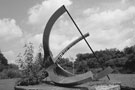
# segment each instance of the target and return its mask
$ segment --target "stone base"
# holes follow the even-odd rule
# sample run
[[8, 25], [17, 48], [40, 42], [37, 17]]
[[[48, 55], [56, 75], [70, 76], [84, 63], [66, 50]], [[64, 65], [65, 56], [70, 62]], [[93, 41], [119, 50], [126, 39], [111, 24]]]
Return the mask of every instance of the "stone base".
[[104, 86], [106, 85], [99, 85], [101, 86], [97, 86], [96, 85], [95, 90], [120, 90], [120, 85], [110, 85]]
[[93, 85], [85, 84], [74, 87], [60, 87], [52, 85], [44, 84], [40, 84], [42, 85], [38, 85], [24, 86], [15, 86], [15, 90], [120, 90], [120, 85], [116, 84], [113, 85], [109, 84], [102, 84], [104, 85], [101, 84], [97, 85]]
[[54, 87], [54, 88], [50, 90], [120, 90], [120, 85], [101, 85], [97, 86], [86, 86], [78, 87], [70, 88], [66, 88], [56, 87], [58, 88]]

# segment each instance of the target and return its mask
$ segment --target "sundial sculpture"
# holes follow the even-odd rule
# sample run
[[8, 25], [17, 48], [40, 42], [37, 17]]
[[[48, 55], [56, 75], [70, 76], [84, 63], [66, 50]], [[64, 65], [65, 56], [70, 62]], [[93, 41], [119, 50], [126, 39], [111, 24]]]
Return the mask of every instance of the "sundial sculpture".
[[[47, 60], [48, 60], [53, 63], [51, 63], [51, 64], [46, 70], [48, 73], [52, 83], [57, 86], [71, 87], [85, 83], [93, 80], [97, 80], [105, 76], [107, 76], [109, 80], [109, 76], [107, 75], [113, 71], [110, 67], [109, 67], [105, 69], [104, 69], [101, 64], [101, 66], [103, 69], [104, 70], [96, 74], [92, 74], [92, 72], [90, 71], [86, 73], [78, 75], [74, 75], [71, 73], [63, 69], [57, 62], [57, 61], [61, 56], [62, 58], [62, 55], [74, 45], [79, 42], [79, 41], [83, 39], [85, 41], [89, 48], [92, 52], [93, 54], [96, 58], [99, 63], [100, 63], [94, 52], [89, 44], [85, 38], [90, 35], [88, 33], [84, 35], [83, 35], [81, 31], [73, 19], [68, 11], [65, 7], [64, 5], [60, 7], [51, 17], [46, 25], [43, 36], [43, 41], [44, 57], [44, 63], [46, 59]], [[73, 42], [70, 44], [58, 54], [55, 58], [53, 57], [49, 47], [49, 38], [51, 30], [55, 22], [61, 15], [65, 13], [65, 12], [67, 13], [73, 22], [77, 29], [81, 35], [81, 37], [77, 39]], [[64, 77], [64, 79], [69, 79], [72, 81], [66, 81], [62, 80], [63, 78], [61, 77]], [[81, 77], [83, 78], [80, 78]]]
[[[89, 44], [86, 39], [89, 35], [89, 33], [87, 33], [83, 35], [81, 31], [73, 19], [68, 11], [63, 4], [54, 14], [53, 14], [47, 23], [44, 31], [43, 38], [43, 43], [44, 55], [44, 59], [43, 64], [47, 61], [49, 60], [49, 65], [46, 69], [47, 73], [48, 71], [48, 77], [51, 79], [45, 83], [50, 82], [48, 83], [52, 85], [52, 87], [55, 86], [71, 88], [78, 88], [75, 86], [80, 85], [89, 82], [96, 81], [103, 77], [107, 76], [108, 78], [109, 79], [110, 79], [108, 75], [109, 74], [113, 71], [111, 67], [104, 68], [100, 63], [94, 52]], [[69, 49], [80, 41], [83, 40], [84, 40], [88, 46], [97, 60], [98, 62], [101, 66], [103, 70], [101, 72], [94, 74], [90, 71], [87, 72], [83, 74], [75, 75], [62, 68], [58, 63], [58, 61]], [[67, 13], [73, 22], [77, 29], [81, 35], [81, 36], [72, 42], [68, 45], [55, 57], [54, 58], [49, 47], [49, 38], [51, 30], [55, 22], [61, 15], [65, 13], [66, 11]], [[44, 86], [42, 87], [35, 85], [35, 87], [33, 86], [29, 86], [31, 87], [24, 86], [24, 87], [19, 85], [15, 85], [15, 90], [30, 90], [35, 88], [35, 90], [42, 89], [44, 89]], [[52, 88], [50, 89], [52, 90]], [[44, 84], [44, 81], [43, 82]]]

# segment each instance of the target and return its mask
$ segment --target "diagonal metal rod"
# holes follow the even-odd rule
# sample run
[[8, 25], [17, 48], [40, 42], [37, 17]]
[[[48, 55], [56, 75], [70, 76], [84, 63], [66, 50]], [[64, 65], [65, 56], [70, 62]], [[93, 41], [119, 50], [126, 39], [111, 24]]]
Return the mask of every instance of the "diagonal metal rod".
[[[95, 53], [88, 42], [79, 28], [72, 17], [68, 11], [64, 5], [64, 7], [67, 13], [73, 22], [79, 32], [88, 46], [89, 48], [90, 49], [97, 60], [97, 61], [100, 65], [103, 70], [104, 70], [104, 67], [103, 67]], [[110, 78], [107, 74], [107, 77], [110, 81]]]

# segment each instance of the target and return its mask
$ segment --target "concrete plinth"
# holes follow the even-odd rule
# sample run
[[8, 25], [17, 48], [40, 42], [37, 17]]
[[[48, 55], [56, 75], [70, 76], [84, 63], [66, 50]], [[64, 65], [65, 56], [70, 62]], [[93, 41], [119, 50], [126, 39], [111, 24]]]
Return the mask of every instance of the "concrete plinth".
[[89, 83], [81, 85], [74, 87], [60, 87], [52, 85], [44, 84], [37, 85], [25, 86], [15, 86], [15, 90], [120, 90], [120, 85], [118, 84], [113, 84], [107, 83], [109, 84], [104, 83], [100, 84], [102, 83], [94, 84]]
[[101, 85], [99, 86], [95, 86], [95, 90], [120, 90], [120, 85]]

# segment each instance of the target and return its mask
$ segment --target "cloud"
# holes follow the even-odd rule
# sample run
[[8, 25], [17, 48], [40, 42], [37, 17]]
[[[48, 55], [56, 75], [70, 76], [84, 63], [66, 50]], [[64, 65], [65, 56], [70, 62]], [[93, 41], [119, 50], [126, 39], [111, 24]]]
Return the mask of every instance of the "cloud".
[[104, 11], [98, 13], [92, 14], [91, 14], [84, 19], [82, 20], [83, 19], [78, 20], [78, 21], [83, 29], [86, 31], [89, 31], [91, 36], [90, 37], [89, 41], [92, 42], [92, 47], [93, 45], [95, 49], [113, 48], [117, 48], [121, 49], [127, 46], [131, 45], [132, 41], [134, 37], [135, 32], [134, 27], [134, 23], [133, 23], [135, 19], [135, 7], [133, 6], [131, 6], [124, 10], [119, 9]]
[[34, 6], [28, 11], [29, 16], [28, 19], [28, 23], [36, 25], [38, 24], [39, 25], [45, 24], [48, 20], [51, 15], [61, 6], [63, 5], [68, 6], [72, 4], [73, 3], [69, 0], [44, 0], [42, 3]]
[[125, 3], [129, 1], [127, 0], [121, 0], [121, 2], [125, 4]]
[[99, 8], [89, 8], [85, 10], [84, 9], [83, 14], [88, 16], [88, 15], [96, 13], [99, 11]]
[[27, 42], [29, 42], [33, 43], [34, 46], [37, 50], [39, 46], [39, 45], [43, 43], [42, 42], [43, 34], [37, 34], [33, 36], [28, 39]]
[[123, 10], [117, 9], [113, 11], [105, 11], [98, 14], [95, 14], [90, 17], [90, 19], [94, 22], [107, 24], [108, 26], [108, 23], [113, 26], [114, 25], [118, 24], [119, 26], [120, 23], [128, 20], [134, 18], [135, 12], [135, 7], [131, 6], [133, 7], [130, 7], [126, 10], [125, 11]]
[[15, 55], [14, 51], [10, 50], [9, 51], [3, 52], [4, 55], [7, 59], [9, 64], [10, 63], [15, 63], [15, 59], [16, 55]]
[[22, 32], [21, 28], [17, 25], [15, 20], [13, 19], [4, 19], [0, 20], [0, 39], [8, 40], [11, 39], [21, 37], [23, 33]]

